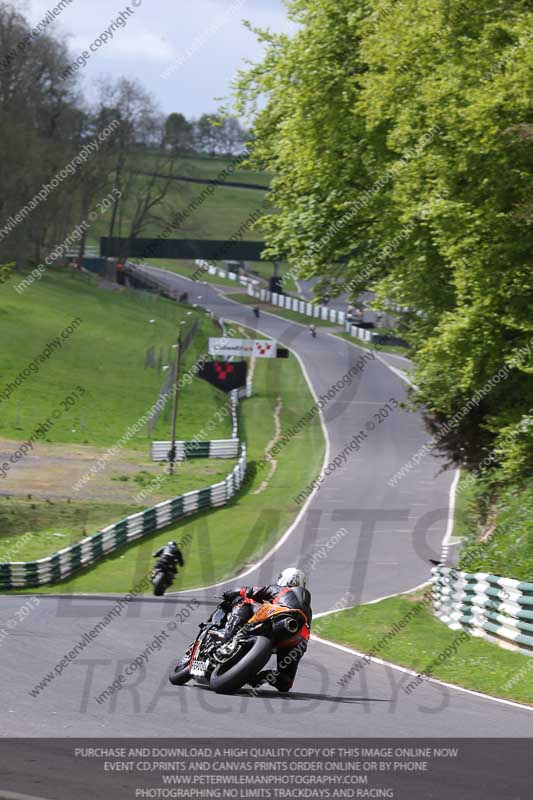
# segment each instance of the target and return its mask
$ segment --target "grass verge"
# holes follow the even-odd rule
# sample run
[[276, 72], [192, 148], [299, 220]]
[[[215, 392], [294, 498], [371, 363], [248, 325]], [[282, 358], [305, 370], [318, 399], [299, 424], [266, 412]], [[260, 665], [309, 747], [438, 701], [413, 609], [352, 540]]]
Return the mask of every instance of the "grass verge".
[[[374, 649], [377, 657], [411, 669], [423, 676], [432, 667], [431, 676], [465, 688], [520, 702], [533, 704], [533, 660], [523, 655], [505, 650], [496, 645], [479, 638], [461, 636], [461, 632], [451, 630], [431, 614], [422, 602], [422, 593], [398, 596], [369, 605], [364, 605], [316, 620], [313, 625], [313, 633], [370, 655]], [[402, 689], [412, 699], [423, 680], [407, 676]], [[354, 658], [353, 675], [347, 675], [349, 681], [357, 681], [359, 658]], [[445, 656], [447, 648], [454, 651], [452, 655]]]
[[475, 478], [465, 472], [458, 486], [459, 504], [457, 518], [457, 535], [463, 536], [463, 548], [460, 553], [459, 566], [469, 572], [485, 572], [522, 581], [533, 582], [533, 537], [531, 531], [533, 516], [533, 479], [525, 480], [503, 486], [495, 482], [495, 475]]
[[[261, 239], [261, 233], [252, 227], [260, 212], [269, 213], [269, 205], [265, 204], [266, 192], [261, 190], [231, 186], [219, 182], [210, 193], [207, 184], [196, 184], [173, 179], [165, 198], [153, 207], [151, 217], [143, 231], [143, 237], [157, 236], [161, 229], [160, 219], [168, 220], [182, 211], [183, 217], [177, 232], [177, 238], [199, 238], [229, 240], [235, 233], [245, 240]], [[179, 157], [175, 173], [183, 176], [216, 181], [232, 164], [232, 160], [227, 158], [194, 158]], [[146, 185], [151, 179], [140, 173], [131, 178], [132, 188], [121, 205], [122, 227], [118, 235], [126, 236], [136, 211], [136, 202], [146, 191]], [[251, 183], [268, 186], [270, 181], [268, 175], [237, 168], [225, 179], [230, 182]], [[91, 228], [89, 243], [97, 244], [100, 236], [108, 236], [111, 211], [101, 215]], [[157, 163], [153, 156], [138, 157], [138, 170], [150, 172]]]
[[2, 530], [8, 529], [14, 532], [10, 535], [3, 535], [0, 539], [0, 562], [7, 560], [22, 561], [43, 557], [78, 541], [90, 532], [106, 525], [112, 520], [131, 513], [131, 506], [116, 503], [74, 502], [54, 502], [46, 499], [11, 498], [0, 498], [0, 526]]
[[488, 487], [483, 480], [473, 480], [467, 470], [462, 469], [460, 479], [457, 487], [456, 496], [453, 537], [457, 539], [466, 540], [477, 538], [482, 522], [486, 518], [487, 508], [486, 494]]
[[190, 288], [189, 293], [189, 302], [194, 303], [206, 302], [204, 283], [226, 286], [237, 287], [241, 285], [235, 281], [214, 275], [212, 275], [206, 270], [201, 269], [194, 261], [190, 260], [177, 259], [173, 260], [157, 259], [151, 259], [144, 262], [148, 265], [161, 268], [182, 276], [193, 279], [197, 285]]

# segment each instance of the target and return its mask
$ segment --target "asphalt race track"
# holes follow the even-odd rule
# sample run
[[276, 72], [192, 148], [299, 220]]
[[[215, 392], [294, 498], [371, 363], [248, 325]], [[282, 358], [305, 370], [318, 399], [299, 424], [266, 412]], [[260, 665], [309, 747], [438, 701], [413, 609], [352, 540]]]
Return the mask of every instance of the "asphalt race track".
[[[1, 735], [5, 737], [91, 736], [172, 737], [254, 736], [445, 737], [530, 736], [533, 729], [532, 711], [426, 681], [408, 695], [403, 689], [412, 676], [375, 662], [356, 674], [344, 688], [338, 682], [358, 658], [353, 654], [313, 640], [302, 663], [293, 692], [287, 698], [264, 688], [255, 696], [245, 691], [235, 696], [218, 696], [192, 683], [180, 689], [169, 685], [166, 675], [176, 654], [181, 654], [194, 637], [198, 622], [208, 615], [222, 586], [159, 599], [149, 598], [132, 602], [121, 618], [105, 628], [80, 656], [34, 698], [30, 691], [115, 602], [112, 597], [57, 598], [45, 596], [25, 622], [2, 643], [0, 661]], [[250, 564], [242, 584], [271, 583], [282, 567], [309, 560], [343, 528], [347, 530], [309, 574], [315, 614], [412, 589], [429, 578], [428, 558], [438, 557], [447, 527], [452, 473], [441, 473], [438, 461], [427, 457], [393, 487], [387, 482], [428, 438], [419, 417], [398, 409], [370, 433], [360, 450], [326, 480], [277, 549], [254, 569]], [[365, 352], [319, 329], [314, 341], [305, 327], [265, 313], [256, 322], [251, 308], [237, 304], [202, 285], [204, 303], [219, 316], [253, 327], [285, 344], [300, 358], [316, 395], [325, 394]], [[407, 386], [398, 373], [406, 369], [406, 360], [392, 356], [372, 362], [324, 408], [324, 423], [329, 441], [327, 461], [332, 460], [389, 399], [404, 400]], [[152, 654], [146, 666], [111, 699], [100, 704], [95, 699], [161, 631], [168, 633], [160, 650]], [[0, 597], [0, 630], [20, 603], [20, 597]], [[200, 292], [189, 280], [158, 271], [171, 287]], [[187, 609], [187, 619], [175, 625], [176, 612]]]

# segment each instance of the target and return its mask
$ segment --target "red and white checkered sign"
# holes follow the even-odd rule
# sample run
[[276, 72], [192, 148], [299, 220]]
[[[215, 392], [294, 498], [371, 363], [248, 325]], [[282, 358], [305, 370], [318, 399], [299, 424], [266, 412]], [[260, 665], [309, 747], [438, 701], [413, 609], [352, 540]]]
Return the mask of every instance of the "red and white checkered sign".
[[275, 357], [276, 353], [276, 347], [274, 342], [266, 340], [256, 340], [254, 343], [254, 355], [257, 357], [270, 358]]
[[229, 338], [219, 338], [211, 337], [209, 340], [209, 354], [226, 358], [232, 357], [241, 357], [276, 358], [277, 352], [276, 342], [272, 340], [258, 340]]

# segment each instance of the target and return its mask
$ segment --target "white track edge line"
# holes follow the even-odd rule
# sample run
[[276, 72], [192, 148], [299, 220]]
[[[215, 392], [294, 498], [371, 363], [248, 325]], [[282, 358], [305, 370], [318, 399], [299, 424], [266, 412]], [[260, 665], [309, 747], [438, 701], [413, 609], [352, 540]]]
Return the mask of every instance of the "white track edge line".
[[452, 537], [455, 526], [455, 513], [457, 489], [461, 473], [461, 471], [458, 467], [455, 471], [454, 477], [450, 488], [449, 501], [449, 511], [447, 529], [441, 547], [441, 560], [446, 561], [448, 553], [450, 539]]
[[395, 593], [351, 606], [347, 606], [313, 614], [313, 619], [316, 619], [331, 615], [336, 613], [357, 608], [363, 606], [375, 604], [382, 601], [396, 597], [412, 593], [432, 584], [431, 581], [426, 581], [416, 586], [396, 593]]
[[[532, 712], [533, 707], [528, 705], [469, 689], [434, 678], [425, 678], [424, 680], [483, 699]], [[358, 656], [368, 658], [374, 663], [390, 667], [399, 671], [415, 676], [420, 675], [415, 671], [375, 657], [370, 657], [366, 654], [348, 647], [317, 636], [313, 633], [311, 638], [318, 642]], [[460, 470], [456, 470], [450, 489], [448, 525], [443, 542], [443, 547], [453, 531], [457, 487], [460, 474]], [[395, 597], [411, 593], [431, 584], [431, 582], [425, 582], [408, 590], [378, 598], [358, 605], [371, 605]], [[348, 606], [343, 608], [315, 614], [314, 619], [325, 617], [339, 612], [355, 608], [358, 606]]]
[[[367, 659], [376, 664], [389, 667], [398, 671], [417, 677], [420, 673], [410, 669], [376, 657], [371, 657], [364, 653], [349, 647], [331, 641], [312, 634], [311, 639], [317, 642], [354, 655], [358, 657]], [[424, 682], [436, 684], [483, 699], [510, 706], [531, 712], [533, 711], [533, 707], [513, 701], [469, 689], [434, 678], [424, 678]]]

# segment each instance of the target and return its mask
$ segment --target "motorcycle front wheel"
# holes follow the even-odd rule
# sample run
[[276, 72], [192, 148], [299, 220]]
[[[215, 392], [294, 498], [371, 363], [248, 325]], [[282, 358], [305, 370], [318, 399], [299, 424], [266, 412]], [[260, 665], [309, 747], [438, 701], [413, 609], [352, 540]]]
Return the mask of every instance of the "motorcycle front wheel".
[[216, 693], [231, 693], [237, 691], [259, 672], [268, 662], [272, 654], [272, 642], [264, 636], [255, 636], [243, 640], [237, 651], [226, 661], [215, 668], [210, 677], [210, 686]]
[[176, 686], [183, 685], [189, 681], [191, 677], [189, 669], [189, 658], [185, 656], [175, 667], [169, 675], [169, 681], [171, 684]]

